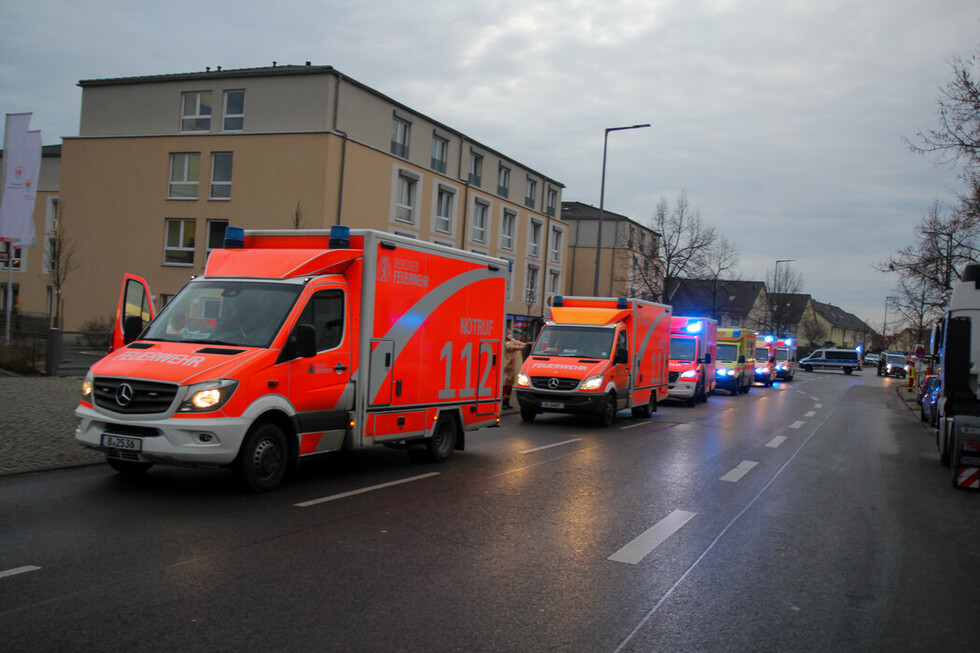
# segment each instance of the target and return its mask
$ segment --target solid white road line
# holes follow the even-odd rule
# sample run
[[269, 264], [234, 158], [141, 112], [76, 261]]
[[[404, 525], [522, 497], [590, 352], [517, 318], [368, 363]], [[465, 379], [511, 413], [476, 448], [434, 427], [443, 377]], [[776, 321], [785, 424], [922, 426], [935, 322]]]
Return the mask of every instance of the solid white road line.
[[802, 427], [805, 423], [805, 421], [795, 421], [794, 423], [789, 426], [789, 428], [794, 429], [798, 429]]
[[572, 443], [581, 441], [581, 439], [576, 438], [572, 439], [539, 447], [521, 451], [518, 453], [524, 454], [531, 453], [547, 449], [554, 447], [561, 446]]
[[784, 442], [788, 439], [786, 436], [775, 436], [772, 440], [768, 442], [765, 446], [771, 448], [776, 448], [780, 446]]
[[692, 519], [697, 513], [678, 510], [674, 510], [673, 512], [639, 536], [624, 546], [607, 559], [628, 564], [637, 564], [657, 547]]
[[8, 577], [41, 569], [42, 568], [38, 566], [29, 565], [2, 571], [0, 571], [0, 578]]
[[719, 479], [723, 481], [734, 482], [738, 481], [753, 468], [759, 463], [751, 461], [742, 461], [740, 464]]
[[381, 484], [338, 494], [311, 500], [305, 502], [294, 504], [297, 507], [307, 507], [356, 495], [376, 490], [411, 482], [438, 475], [439, 471]]

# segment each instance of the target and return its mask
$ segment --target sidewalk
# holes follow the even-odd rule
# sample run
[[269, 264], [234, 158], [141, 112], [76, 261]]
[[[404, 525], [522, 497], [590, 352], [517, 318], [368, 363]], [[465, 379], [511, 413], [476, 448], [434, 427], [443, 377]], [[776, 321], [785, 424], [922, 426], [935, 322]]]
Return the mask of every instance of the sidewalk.
[[104, 462], [104, 457], [101, 453], [82, 448], [74, 439], [74, 411], [79, 401], [82, 377], [19, 377], [0, 374], [0, 475]]

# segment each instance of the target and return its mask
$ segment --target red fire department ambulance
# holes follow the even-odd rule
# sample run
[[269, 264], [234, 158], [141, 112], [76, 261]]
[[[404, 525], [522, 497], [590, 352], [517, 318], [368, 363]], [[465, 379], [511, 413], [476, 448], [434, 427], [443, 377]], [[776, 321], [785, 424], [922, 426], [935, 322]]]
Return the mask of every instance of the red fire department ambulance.
[[657, 402], [667, 397], [670, 307], [637, 299], [554, 296], [550, 312], [550, 319], [539, 335], [517, 378], [515, 386], [523, 420], [532, 421], [538, 413], [549, 412], [586, 414], [594, 416], [601, 426], [611, 425], [617, 411], [630, 407], [635, 417], [648, 417], [656, 410]]
[[443, 461], [464, 445], [465, 431], [498, 423], [507, 262], [381, 232], [334, 227], [330, 230], [247, 231], [232, 227], [226, 235], [225, 248], [211, 251], [204, 275], [189, 282], [144, 330], [143, 318], [151, 316], [148, 288], [136, 277], [126, 278], [116, 326], [125, 332], [119, 347], [94, 365], [85, 379], [75, 438], [85, 446], [103, 451], [111, 467], [122, 473], [141, 473], [152, 465], [229, 466], [248, 489], [261, 492], [276, 487], [304, 456], [383, 443]]
[[755, 345], [755, 356], [756, 362], [754, 370], [754, 380], [766, 386], [771, 386], [775, 380], [777, 371], [776, 362], [776, 339], [770, 335], [765, 336], [758, 336]]
[[669, 370], [669, 397], [684, 400], [688, 406], [693, 406], [698, 402], [706, 401], [708, 395], [715, 389], [716, 383], [715, 361], [717, 354], [717, 321], [708, 318], [694, 317], [671, 316], [671, 336]]

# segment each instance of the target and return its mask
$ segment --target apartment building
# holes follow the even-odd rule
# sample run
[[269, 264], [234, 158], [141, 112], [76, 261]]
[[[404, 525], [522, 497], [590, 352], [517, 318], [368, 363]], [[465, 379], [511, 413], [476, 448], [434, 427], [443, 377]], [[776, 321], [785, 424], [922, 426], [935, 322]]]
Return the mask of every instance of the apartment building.
[[[600, 211], [596, 206], [568, 200], [562, 203], [562, 219], [568, 225], [569, 235], [567, 294], [575, 296], [594, 296], [621, 296], [660, 301], [662, 282], [660, 258], [660, 233], [623, 215], [606, 210]], [[596, 273], [598, 255], [598, 280]]]
[[112, 316], [123, 273], [130, 272], [147, 277], [160, 308], [193, 276], [202, 273], [210, 249], [221, 245], [226, 225], [250, 228], [328, 228], [335, 224], [376, 229], [504, 258], [512, 264], [507, 310], [510, 320], [543, 315], [548, 295], [564, 289], [567, 229], [559, 214], [563, 184], [329, 67], [307, 64], [270, 67], [81, 81], [82, 97], [79, 136], [63, 139], [60, 190], [61, 224], [78, 252], [78, 265], [64, 286], [65, 328], [76, 329], [91, 318]]

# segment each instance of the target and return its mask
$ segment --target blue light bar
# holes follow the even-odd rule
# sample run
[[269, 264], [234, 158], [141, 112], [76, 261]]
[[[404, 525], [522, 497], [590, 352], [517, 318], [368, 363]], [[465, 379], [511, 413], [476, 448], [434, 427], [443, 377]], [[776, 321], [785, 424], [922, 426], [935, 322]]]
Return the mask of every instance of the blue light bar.
[[685, 327], [685, 331], [691, 334], [697, 334], [701, 332], [703, 328], [703, 322], [700, 320], [692, 320], [687, 323]]
[[769, 343], [773, 343], [775, 340], [774, 336], [770, 335], [764, 337], [764, 342]]
[[617, 299], [617, 309], [624, 309], [628, 308], [628, 302], [627, 298], [626, 298], [621, 297]]
[[558, 295], [554, 295], [552, 299], [552, 306], [555, 307], [562, 307], [563, 305], [563, 296]]
[[242, 227], [230, 226], [226, 226], [223, 248], [244, 248], [244, 230]]

